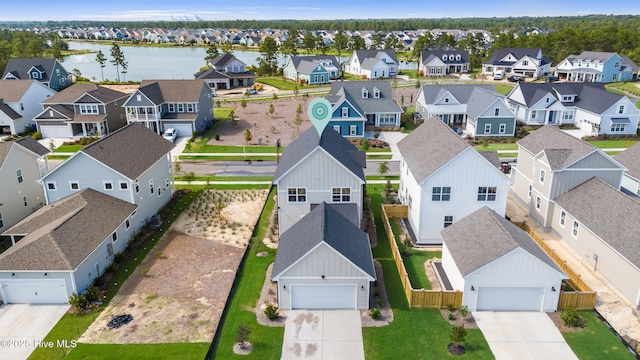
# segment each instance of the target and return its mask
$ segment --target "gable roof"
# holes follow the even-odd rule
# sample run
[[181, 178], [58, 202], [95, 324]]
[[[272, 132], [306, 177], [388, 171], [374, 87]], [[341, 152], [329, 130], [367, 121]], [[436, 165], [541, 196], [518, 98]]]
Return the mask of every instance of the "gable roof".
[[0, 99], [3, 99], [5, 103], [14, 103], [20, 101], [20, 100], [31, 86], [37, 81], [33, 80], [27, 79], [25, 80], [0, 80]]
[[532, 255], [559, 273], [564, 274], [554, 262], [527, 233], [486, 206], [484, 206], [439, 232], [441, 237], [462, 276], [465, 276], [473, 272], [516, 249], [520, 248]]
[[419, 184], [422, 181], [464, 150], [471, 146], [459, 136], [448, 126], [437, 117], [433, 116], [426, 120], [411, 133], [399, 142], [397, 145], [404, 160]]
[[225, 79], [230, 77], [226, 74], [219, 71], [214, 68], [209, 68], [198, 72], [194, 74], [195, 79]]
[[[526, 56], [537, 58], [538, 53], [542, 50], [539, 48], [501, 48], [494, 51], [490, 57], [484, 64], [502, 64], [507, 65], [512, 64], [516, 62]], [[501, 61], [505, 56], [509, 55], [511, 54], [517, 59], [512, 62], [507, 62]]]
[[234, 60], [238, 60], [238, 61], [242, 62], [233, 55], [233, 54], [229, 53], [225, 53], [216, 57], [210, 61], [211, 63], [214, 67], [219, 67], [217, 66], [223, 67]]
[[[379, 61], [383, 54], [387, 54], [397, 65], [398, 61], [396, 55], [395, 50], [389, 49], [380, 49], [378, 50], [355, 50], [352, 56], [357, 57], [360, 63], [360, 67], [364, 69], [369, 69]], [[348, 62], [352, 59], [350, 58], [347, 62]]]
[[423, 85], [419, 91], [424, 94], [425, 103], [426, 105], [435, 103], [447, 93], [449, 93], [462, 104], [469, 104], [471, 98], [476, 91], [482, 91], [482, 94], [491, 94], [498, 98], [499, 94], [495, 92], [495, 87], [492, 85]]
[[198, 102], [205, 80], [195, 79], [193, 80], [143, 80], [138, 89], [143, 94], [156, 105], [162, 104], [168, 102]]
[[640, 200], [624, 194], [598, 178], [595, 177], [552, 200], [573, 217], [582, 225], [586, 227], [635, 266], [640, 269], [640, 243], [637, 238], [640, 233], [640, 222], [638, 222], [638, 214], [640, 214]]
[[[469, 54], [467, 50], [423, 50], [421, 53], [422, 64], [426, 64], [430, 61], [435, 57], [439, 59], [447, 64], [451, 64], [460, 63], [460, 64], [469, 63]], [[452, 59], [448, 56], [453, 54], [462, 56], [460, 60]], [[443, 55], [447, 55], [448, 59], [443, 61]]]
[[604, 52], [588, 51], [584, 51], [578, 55], [571, 55], [567, 58], [571, 58], [572, 61], [590, 61], [604, 63], [611, 59], [615, 55], [619, 55], [614, 52]]
[[[343, 100], [347, 100], [356, 107], [361, 114], [366, 114], [386, 112], [390, 113], [394, 112], [399, 113], [403, 112], [402, 108], [393, 100], [391, 84], [387, 81], [373, 80], [375, 81], [341, 81], [332, 83], [331, 91], [331, 95], [324, 97], [333, 105], [339, 104]], [[362, 97], [362, 90], [367, 89], [369, 95], [366, 99]], [[374, 98], [374, 89], [377, 88], [380, 92], [379, 98]]]
[[121, 224], [130, 216], [137, 206], [91, 189], [84, 190], [41, 208], [4, 232], [3, 234], [26, 235], [23, 239], [0, 255], [0, 270], [73, 270], [79, 265]]
[[0, 142], [0, 168], [6, 159], [13, 145], [20, 146], [33, 153], [37, 156], [43, 156], [49, 152], [49, 150], [30, 137], [26, 137], [16, 141], [4, 141]]
[[[11, 72], [13, 76], [19, 79], [30, 79], [29, 74], [29, 70], [34, 67], [37, 67], [44, 75], [41, 82], [48, 82], [53, 71], [55, 65], [58, 61], [54, 58], [17, 58], [15, 59], [10, 59], [3, 73], [2, 78], [4, 79], [7, 73]], [[65, 69], [60, 65], [63, 70]]]
[[11, 119], [13, 120], [20, 119], [22, 116], [14, 110], [8, 104], [7, 105], [1, 97], [0, 100], [0, 112], [3, 113]]
[[[575, 106], [594, 113], [598, 114], [602, 113], [624, 97], [623, 95], [615, 94], [606, 90], [604, 84], [598, 83], [587, 82], [585, 83], [520, 83], [516, 89], [520, 89], [525, 102], [523, 105], [530, 107], [538, 102], [547, 95], [553, 96], [556, 100], [560, 100], [559, 97], [563, 95], [577, 95], [574, 102], [564, 104], [570, 106]], [[517, 91], [514, 88], [513, 92]]]
[[[332, 207], [322, 202], [280, 236], [272, 278], [278, 276], [319, 244], [324, 243], [342, 255], [364, 272], [375, 279], [375, 273], [372, 255], [367, 234]], [[356, 204], [350, 204], [355, 208]]]
[[95, 159], [116, 171], [131, 179], [136, 179], [159, 160], [164, 157], [176, 146], [140, 123], [132, 123], [87, 146], [79, 151]]
[[127, 94], [116, 90], [93, 84], [73, 84], [41, 102], [43, 104], [72, 104], [81, 97], [86, 94], [88, 94], [97, 100], [105, 104], [124, 97], [128, 96]]
[[276, 170], [273, 181], [275, 183], [287, 172], [318, 147], [322, 148], [357, 177], [366, 182], [363, 168], [367, 166], [364, 157], [359, 150], [343, 137], [335, 131], [329, 127], [325, 127], [321, 137], [319, 137], [315, 127], [311, 127], [292, 142], [283, 152]]
[[535, 155], [544, 151], [552, 170], [556, 170], [561, 169], [583, 157], [597, 150], [596, 147], [582, 140], [565, 133], [555, 126], [549, 125], [544, 125], [518, 141], [518, 145]]
[[640, 180], [640, 142], [623, 151], [613, 158], [620, 163], [628, 169], [626, 173], [632, 177], [636, 179]]
[[318, 64], [324, 61], [330, 61], [332, 66], [337, 68], [339, 64], [336, 57], [331, 55], [318, 55], [314, 56], [294, 56], [290, 57], [290, 60], [297, 71], [307, 74], [311, 72], [316, 68]]

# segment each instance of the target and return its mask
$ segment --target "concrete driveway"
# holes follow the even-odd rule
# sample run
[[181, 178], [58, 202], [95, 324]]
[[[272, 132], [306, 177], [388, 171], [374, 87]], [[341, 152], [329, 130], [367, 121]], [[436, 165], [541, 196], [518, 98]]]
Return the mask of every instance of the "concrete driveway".
[[287, 314], [281, 360], [295, 359], [354, 360], [364, 360], [364, 354], [360, 316], [360, 312], [356, 310], [291, 310]]
[[545, 312], [499, 312], [483, 311], [473, 313], [473, 317], [486, 339], [496, 359], [543, 360], [561, 359], [568, 360], [578, 359], [566, 342], [560, 332]]
[[[5, 359], [20, 360], [28, 358], [35, 348], [40, 343], [53, 327], [67, 311], [70, 305], [47, 305], [11, 304], [0, 306], [0, 358]], [[54, 339], [53, 348], [62, 344], [57, 344], [55, 340], [67, 340], [67, 344], [71, 346], [70, 339]]]

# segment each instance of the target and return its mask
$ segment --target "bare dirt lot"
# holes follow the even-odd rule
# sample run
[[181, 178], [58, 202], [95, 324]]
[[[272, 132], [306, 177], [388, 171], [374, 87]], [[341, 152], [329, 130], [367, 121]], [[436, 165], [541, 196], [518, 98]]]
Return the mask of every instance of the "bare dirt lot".
[[[222, 234], [223, 225], [213, 225], [201, 229], [199, 222], [206, 221], [195, 217], [204, 218], [204, 205], [209, 198], [206, 191], [181, 215], [141, 264], [128, 279], [111, 302], [78, 341], [89, 343], [159, 343], [182, 342], [209, 342], [213, 337], [246, 245], [263, 206], [266, 192], [253, 191], [253, 200], [249, 199], [252, 191], [228, 191], [217, 195], [228, 195], [229, 205], [221, 211], [225, 218], [232, 219], [237, 226], [235, 234], [226, 226], [227, 234]], [[133, 321], [117, 329], [108, 329], [107, 324], [113, 315], [132, 314]], [[187, 235], [191, 229], [194, 234]]]

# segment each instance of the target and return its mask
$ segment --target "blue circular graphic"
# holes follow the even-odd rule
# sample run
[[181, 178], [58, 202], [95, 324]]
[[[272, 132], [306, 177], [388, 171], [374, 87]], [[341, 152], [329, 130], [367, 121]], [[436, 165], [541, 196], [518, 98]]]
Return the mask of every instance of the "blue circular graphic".
[[309, 112], [310, 118], [322, 121], [327, 120], [330, 116], [330, 105], [323, 101], [314, 101], [310, 106]]

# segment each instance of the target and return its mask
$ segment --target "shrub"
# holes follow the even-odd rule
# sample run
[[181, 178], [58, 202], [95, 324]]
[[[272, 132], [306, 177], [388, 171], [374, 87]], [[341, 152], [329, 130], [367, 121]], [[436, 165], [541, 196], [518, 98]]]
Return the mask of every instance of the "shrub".
[[569, 307], [565, 307], [561, 312], [560, 316], [567, 326], [574, 327], [582, 327], [586, 326], [586, 322], [580, 315], [576, 309]]
[[90, 303], [100, 300], [100, 296], [101, 294], [99, 289], [95, 286], [89, 286], [86, 290], [86, 292], [85, 297], [87, 302]]
[[458, 310], [460, 314], [463, 318], [466, 318], [468, 314], [468, 308], [465, 304], [464, 306], [461, 306]]
[[43, 138], [42, 134], [39, 132], [35, 132], [30, 136], [35, 140], [39, 140]]
[[216, 141], [219, 141], [220, 137], [220, 135], [216, 133], [214, 137]]
[[380, 132], [374, 132], [374, 135], [373, 135], [375, 139], [378, 139], [380, 135]]
[[462, 326], [454, 326], [451, 328], [450, 339], [453, 343], [458, 344], [463, 344], [465, 339], [467, 335], [467, 331], [464, 327], [464, 325], [460, 325]]
[[376, 301], [377, 307], [382, 308], [382, 307], [384, 304], [384, 303], [383, 299], [379, 298]]
[[120, 263], [124, 258], [124, 254], [120, 252], [120, 253], [115, 254], [114, 257], [114, 262], [116, 263]]
[[452, 321], [456, 319], [455, 315], [453, 313], [449, 313], [448, 315], [448, 319]]
[[76, 314], [80, 313], [87, 307], [89, 303], [87, 300], [86, 296], [81, 294], [77, 294], [74, 292], [69, 298], [69, 302], [73, 309]]
[[251, 328], [244, 325], [245, 324], [240, 324], [238, 328], [237, 333], [235, 337], [236, 342], [238, 343], [241, 349], [245, 349], [251, 332]]
[[449, 304], [448, 303], [447, 308], [450, 312], [452, 312], [456, 310], [453, 304]]
[[278, 306], [272, 303], [268, 303], [264, 311], [264, 312], [266, 316], [269, 320], [272, 320], [278, 317], [279, 316], [278, 311]]
[[111, 272], [116, 272], [118, 268], [116, 263], [114, 262], [112, 263], [107, 267], [106, 271]]
[[381, 315], [381, 311], [379, 307], [375, 307], [377, 308], [372, 308], [370, 311], [370, 315], [372, 319], [376, 320], [380, 318], [382, 314]]

